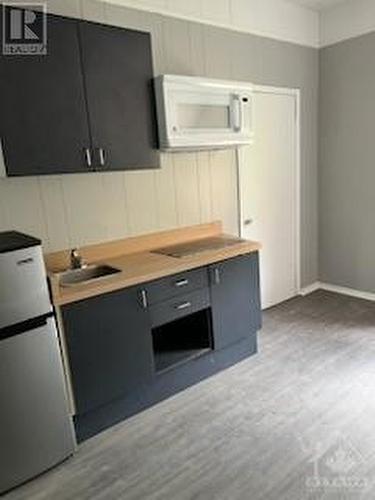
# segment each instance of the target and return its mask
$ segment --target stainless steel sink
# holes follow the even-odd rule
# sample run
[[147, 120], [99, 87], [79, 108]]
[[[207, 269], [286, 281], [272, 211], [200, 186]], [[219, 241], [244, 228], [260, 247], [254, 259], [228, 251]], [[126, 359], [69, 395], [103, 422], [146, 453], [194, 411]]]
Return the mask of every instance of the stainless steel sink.
[[68, 270], [59, 274], [59, 282], [61, 286], [65, 287], [69, 287], [83, 284], [108, 277], [120, 272], [120, 270], [106, 265], [91, 265], [83, 268]]

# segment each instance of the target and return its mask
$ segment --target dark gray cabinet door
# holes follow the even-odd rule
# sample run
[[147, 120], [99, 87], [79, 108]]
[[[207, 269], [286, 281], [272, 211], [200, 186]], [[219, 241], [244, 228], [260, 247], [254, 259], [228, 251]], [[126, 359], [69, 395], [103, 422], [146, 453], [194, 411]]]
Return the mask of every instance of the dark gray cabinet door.
[[87, 22], [80, 22], [80, 32], [90, 125], [96, 168], [102, 170], [114, 170], [154, 168], [159, 166], [159, 157], [156, 149], [156, 124], [152, 86], [153, 71], [152, 64], [150, 34]]
[[57, 16], [49, 15], [47, 29], [47, 55], [0, 55], [0, 135], [8, 176], [64, 173], [84, 171], [88, 170], [84, 149], [90, 147], [90, 142], [78, 37], [78, 21]]
[[147, 311], [141, 307], [137, 289], [132, 288], [95, 297], [62, 307], [62, 312], [77, 412], [81, 414], [127, 394], [152, 378], [153, 374], [152, 340], [149, 319]]
[[220, 349], [238, 341], [260, 329], [261, 325], [261, 316], [259, 286], [259, 275], [258, 252], [223, 261], [210, 267], [211, 296], [214, 342], [215, 349]]

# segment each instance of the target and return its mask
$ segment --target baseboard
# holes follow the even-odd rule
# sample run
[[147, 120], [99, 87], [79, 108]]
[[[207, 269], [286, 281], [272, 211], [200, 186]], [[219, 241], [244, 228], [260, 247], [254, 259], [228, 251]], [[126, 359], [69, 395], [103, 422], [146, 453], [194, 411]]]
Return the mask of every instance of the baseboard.
[[325, 283], [320, 283], [320, 289], [337, 293], [367, 300], [371, 301], [375, 301], [375, 293], [357, 290], [345, 287], [338, 286]]
[[317, 281], [307, 286], [302, 288], [299, 292], [299, 295], [304, 296], [308, 295], [320, 289], [321, 289], [321, 283]]
[[310, 285], [301, 289], [299, 294], [302, 296], [305, 296], [318, 290], [324, 290], [329, 291], [340, 294], [350, 296], [367, 300], [371, 301], [375, 301], [375, 293], [367, 292], [331, 284], [318, 281]]

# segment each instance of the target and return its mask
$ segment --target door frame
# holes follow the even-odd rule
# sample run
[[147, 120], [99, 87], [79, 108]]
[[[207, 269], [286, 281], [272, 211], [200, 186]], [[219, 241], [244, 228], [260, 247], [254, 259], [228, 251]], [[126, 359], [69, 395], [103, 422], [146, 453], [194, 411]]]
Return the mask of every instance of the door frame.
[[[254, 85], [254, 94], [259, 93], [265, 94], [286, 95], [293, 97], [295, 101], [295, 134], [296, 139], [295, 156], [295, 177], [296, 181], [295, 204], [296, 209], [295, 218], [296, 222], [295, 235], [295, 252], [296, 260], [295, 264], [296, 286], [296, 294], [298, 295], [301, 290], [301, 93], [300, 89], [296, 88], [278, 87], [262, 85]], [[241, 238], [243, 235], [243, 214], [241, 192], [241, 171], [245, 166], [241, 146], [236, 151], [237, 179], [238, 215], [238, 233]]]

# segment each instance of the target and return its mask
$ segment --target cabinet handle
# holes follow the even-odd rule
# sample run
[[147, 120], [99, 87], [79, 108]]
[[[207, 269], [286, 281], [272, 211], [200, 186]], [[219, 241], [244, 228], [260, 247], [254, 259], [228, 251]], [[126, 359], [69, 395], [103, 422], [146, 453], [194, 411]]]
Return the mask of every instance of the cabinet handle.
[[174, 307], [178, 310], [183, 310], [188, 308], [192, 306], [191, 302], [185, 302], [183, 303], [182, 303]]
[[90, 167], [92, 166], [92, 161], [91, 152], [89, 148], [85, 148], [85, 154], [87, 166]]
[[219, 285], [221, 281], [220, 272], [219, 268], [215, 268], [214, 271], [214, 278], [215, 284]]
[[175, 284], [176, 287], [180, 287], [185, 286], [189, 284], [189, 280], [187, 279], [181, 279], [183, 280], [176, 281]]
[[141, 292], [142, 306], [145, 309], [149, 308], [148, 307], [148, 303], [147, 294], [146, 290], [142, 290]]
[[4, 154], [3, 143], [2, 139], [0, 137], [0, 178], [8, 176], [7, 175]]
[[101, 166], [105, 166], [105, 155], [104, 150], [103, 148], [99, 148], [99, 156], [100, 164]]

